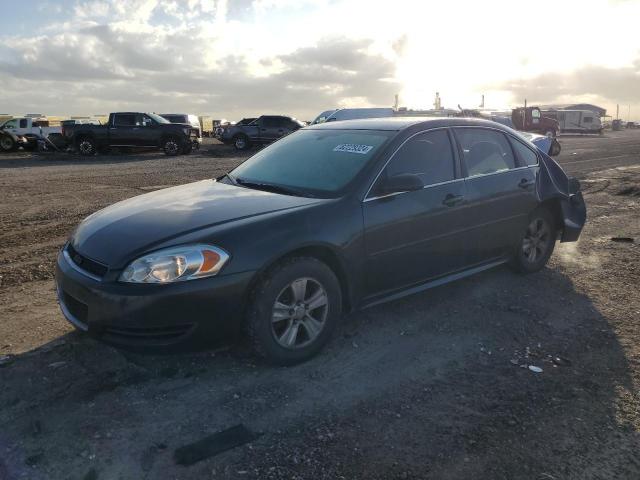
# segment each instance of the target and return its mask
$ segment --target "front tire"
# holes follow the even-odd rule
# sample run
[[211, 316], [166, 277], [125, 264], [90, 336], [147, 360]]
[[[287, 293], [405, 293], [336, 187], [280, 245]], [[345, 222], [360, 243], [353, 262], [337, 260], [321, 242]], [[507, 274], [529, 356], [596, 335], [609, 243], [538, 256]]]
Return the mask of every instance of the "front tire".
[[544, 208], [539, 208], [531, 214], [528, 225], [524, 233], [511, 262], [512, 267], [517, 271], [521, 273], [534, 273], [544, 268], [554, 250], [555, 244], [557, 237], [557, 229], [554, 217], [548, 209]]
[[278, 365], [292, 365], [308, 360], [319, 352], [329, 340], [341, 316], [342, 304], [341, 289], [335, 274], [326, 264], [314, 258], [308, 257], [298, 257], [281, 262], [270, 270], [256, 287], [253, 292], [247, 317], [247, 329], [254, 351], [269, 362]]
[[170, 156], [175, 156], [179, 154], [181, 150], [180, 143], [177, 138], [173, 137], [169, 137], [164, 140], [162, 146], [165, 155]]
[[16, 143], [11, 136], [7, 135], [2, 135], [0, 138], [0, 149], [5, 152], [10, 152], [16, 149]]
[[249, 139], [246, 135], [240, 134], [242, 135], [236, 135], [233, 139], [234, 146], [236, 149], [241, 151], [249, 149], [251, 145], [251, 143]]

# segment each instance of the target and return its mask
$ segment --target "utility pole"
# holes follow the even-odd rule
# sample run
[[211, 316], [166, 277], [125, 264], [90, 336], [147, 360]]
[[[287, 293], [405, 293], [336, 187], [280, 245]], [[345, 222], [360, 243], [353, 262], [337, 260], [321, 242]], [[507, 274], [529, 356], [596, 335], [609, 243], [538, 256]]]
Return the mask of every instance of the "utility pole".
[[616, 120], [619, 120], [619, 104], [617, 104], [616, 107]]

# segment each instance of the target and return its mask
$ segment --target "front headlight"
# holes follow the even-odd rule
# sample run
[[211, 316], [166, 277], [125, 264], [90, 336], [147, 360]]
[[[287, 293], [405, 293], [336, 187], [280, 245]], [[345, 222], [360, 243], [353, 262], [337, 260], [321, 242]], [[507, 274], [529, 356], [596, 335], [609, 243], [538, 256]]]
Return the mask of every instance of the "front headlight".
[[196, 279], [216, 275], [228, 260], [229, 256], [225, 251], [217, 247], [208, 245], [186, 245], [188, 246], [175, 247], [159, 250], [137, 259], [129, 264], [119, 277], [119, 281], [133, 283], [166, 283]]
[[185, 135], [189, 136], [191, 133], [191, 129], [189, 128], [184, 128], [183, 131]]

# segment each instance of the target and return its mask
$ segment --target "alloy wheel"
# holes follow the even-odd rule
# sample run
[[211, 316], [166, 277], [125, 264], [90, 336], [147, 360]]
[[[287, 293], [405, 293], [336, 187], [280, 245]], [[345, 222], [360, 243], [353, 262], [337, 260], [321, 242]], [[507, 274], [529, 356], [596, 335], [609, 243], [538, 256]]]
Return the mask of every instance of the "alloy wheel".
[[528, 226], [522, 245], [522, 252], [527, 262], [531, 263], [535, 263], [546, 254], [549, 247], [549, 238], [551, 229], [544, 218], [535, 218]]
[[167, 154], [173, 155], [177, 153], [179, 148], [178, 144], [174, 140], [170, 140], [165, 143], [165, 150]]
[[79, 147], [81, 154], [86, 155], [93, 153], [93, 144], [89, 141], [85, 140], [80, 142]]
[[313, 342], [318, 337], [325, 327], [328, 312], [329, 300], [325, 288], [316, 280], [308, 277], [296, 279], [284, 288], [277, 297], [272, 309], [271, 324], [272, 333], [280, 346], [289, 349], [303, 348]]

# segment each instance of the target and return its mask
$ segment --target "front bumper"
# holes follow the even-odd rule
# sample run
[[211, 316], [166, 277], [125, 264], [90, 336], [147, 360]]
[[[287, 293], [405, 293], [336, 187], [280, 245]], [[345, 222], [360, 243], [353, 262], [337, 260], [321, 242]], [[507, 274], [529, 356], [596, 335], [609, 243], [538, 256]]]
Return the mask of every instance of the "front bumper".
[[61, 251], [57, 258], [56, 281], [59, 303], [63, 314], [75, 327], [109, 343], [125, 347], [174, 347], [190, 349], [228, 342], [241, 331], [245, 303], [253, 271], [164, 285], [127, 284], [103, 280], [81, 273]]

